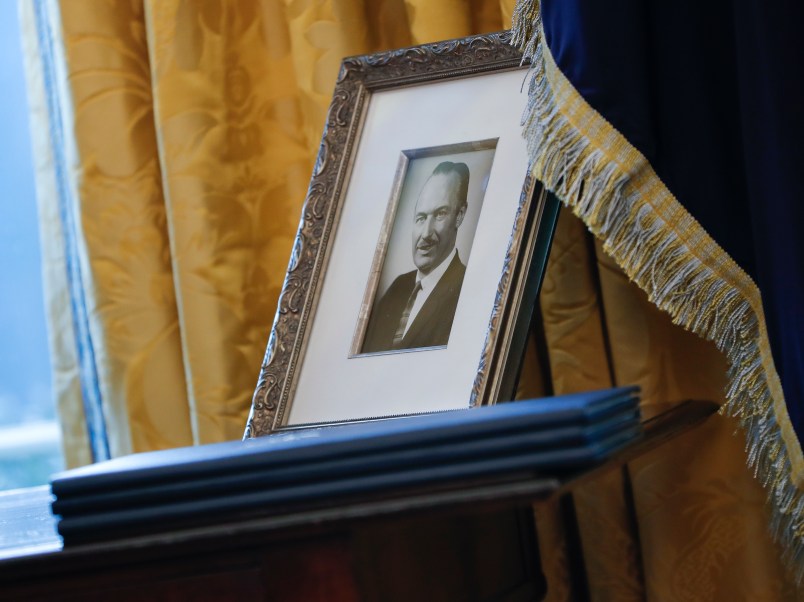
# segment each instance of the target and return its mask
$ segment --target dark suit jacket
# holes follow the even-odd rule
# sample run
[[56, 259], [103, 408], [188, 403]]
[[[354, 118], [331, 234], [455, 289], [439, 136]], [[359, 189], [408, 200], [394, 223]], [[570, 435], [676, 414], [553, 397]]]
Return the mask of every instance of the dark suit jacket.
[[408, 272], [396, 278], [374, 309], [370, 317], [365, 340], [362, 349], [364, 353], [447, 345], [465, 272], [465, 267], [456, 254], [449, 266], [424, 303], [408, 329], [406, 334], [398, 345], [394, 345], [393, 339], [403, 312], [416, 282], [416, 271]]

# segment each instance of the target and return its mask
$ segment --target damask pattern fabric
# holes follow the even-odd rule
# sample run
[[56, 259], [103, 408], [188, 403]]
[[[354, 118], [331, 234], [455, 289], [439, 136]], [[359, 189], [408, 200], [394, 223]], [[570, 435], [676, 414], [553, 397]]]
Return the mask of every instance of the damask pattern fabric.
[[[112, 455], [241, 438], [341, 57], [500, 29], [510, 23], [515, 0], [95, 0], [22, 2], [36, 147], [38, 187], [55, 381], [70, 466], [86, 463], [93, 458], [80, 379], [82, 369], [66, 275], [64, 219], [56, 199], [72, 198], [82, 288], [108, 448]], [[786, 600], [794, 597], [766, 531], [766, 517], [731, 422], [719, 417], [665, 454], [655, 454], [629, 468], [639, 525], [636, 535], [625, 508], [628, 492], [619, 474], [580, 493], [575, 501], [593, 600]], [[646, 415], [686, 397], [721, 399], [725, 363], [715, 349], [669, 323], [594, 244], [578, 221], [566, 214], [560, 220], [541, 299], [545, 353], [531, 340], [519, 394], [560, 393], [634, 382], [643, 386]], [[556, 507], [535, 510], [550, 600], [565, 600], [572, 590]], [[54, 149], [51, 134], [54, 115], [45, 97], [60, 91], [65, 147]], [[44, 82], [41, 58], [49, 51], [58, 66], [56, 82]], [[67, 168], [59, 179], [54, 154], [61, 153]], [[52, 37], [41, 36], [43, 17], [50, 22]], [[705, 459], [691, 451], [706, 448]]]
[[[148, 2], [23, 2], [31, 79], [42, 73], [42, 18], [50, 21], [64, 123], [72, 123], [66, 149], [69, 187], [73, 190], [82, 281], [107, 445], [112, 455], [241, 437], [259, 367], [337, 72], [342, 57], [500, 28], [503, 14], [509, 20], [514, 2], [457, 2], [381, 2], [172, 0]], [[50, 266], [51, 331], [66, 336], [52, 339], [70, 465], [88, 461], [87, 434], [80, 435], [85, 405], [77, 385], [80, 363], [71, 354], [67, 328], [72, 322], [67, 283], [57, 281], [65, 259], [56, 257]], [[59, 254], [57, 194], [47, 194], [43, 186], [52, 162], [39, 169], [42, 212], [45, 248]], [[36, 117], [43, 133], [37, 151], [41, 158], [49, 155], [45, 108]], [[46, 106], [44, 85], [31, 96]]]
[[[716, 414], [703, 426], [663, 449], [651, 453], [628, 466], [626, 475], [615, 473], [586, 485], [573, 496], [591, 599], [598, 602], [650, 600], [714, 601], [729, 600], [781, 601], [802, 599], [782, 561], [782, 552], [771, 539], [763, 489], [746, 467], [744, 445], [735, 420]], [[542, 331], [547, 358], [525, 358], [532, 371], [537, 365], [548, 366], [547, 384], [532, 380], [517, 393], [521, 398], [553, 392], [557, 394], [632, 383], [642, 386], [642, 416], [650, 417], [685, 399], [724, 400], [725, 360], [713, 345], [678, 327], [637, 288], [569, 211], [563, 210], [560, 216], [540, 298]], [[556, 506], [536, 506], [536, 522], [550, 601], [567, 600], [574, 587], [568, 580], [560, 509]]]

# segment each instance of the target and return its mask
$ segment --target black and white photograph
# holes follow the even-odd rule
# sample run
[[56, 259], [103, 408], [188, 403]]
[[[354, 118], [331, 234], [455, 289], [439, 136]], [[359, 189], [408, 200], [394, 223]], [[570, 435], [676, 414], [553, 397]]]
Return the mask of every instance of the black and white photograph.
[[508, 396], [517, 362], [506, 362], [508, 353], [519, 354], [519, 335], [526, 331], [532, 279], [531, 249], [540, 227], [544, 196], [529, 173], [528, 156], [519, 121], [528, 98], [521, 87], [528, 70], [505, 42], [486, 38], [437, 49], [425, 47], [383, 55], [347, 59], [335, 92], [315, 169], [310, 183], [257, 390], [252, 428], [259, 432], [474, 407]]
[[367, 317], [362, 311], [355, 348], [362, 354], [410, 351], [444, 347], [448, 342], [493, 162], [497, 138], [421, 149], [402, 150], [397, 174], [397, 182], [391, 195], [388, 217], [392, 221], [377, 245], [375, 264], [382, 267], [368, 283], [364, 303], [372, 308]]

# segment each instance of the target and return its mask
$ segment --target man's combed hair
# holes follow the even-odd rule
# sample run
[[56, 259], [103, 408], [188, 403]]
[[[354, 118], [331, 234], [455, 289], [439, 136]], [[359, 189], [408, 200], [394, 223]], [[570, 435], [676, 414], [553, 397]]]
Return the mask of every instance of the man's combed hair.
[[459, 201], [458, 207], [465, 206], [467, 202], [470, 172], [468, 166], [464, 163], [457, 163], [449, 161], [439, 163], [433, 172], [432, 176], [441, 175], [454, 175], [458, 177], [459, 185], [456, 194]]

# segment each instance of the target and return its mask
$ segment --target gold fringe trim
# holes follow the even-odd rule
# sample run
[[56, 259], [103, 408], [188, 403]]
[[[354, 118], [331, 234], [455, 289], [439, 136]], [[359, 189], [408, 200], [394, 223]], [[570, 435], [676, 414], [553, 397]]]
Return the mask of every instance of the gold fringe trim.
[[558, 68], [543, 38], [539, 0], [520, 0], [513, 13], [513, 42], [532, 63], [528, 105], [522, 123], [534, 176], [563, 201], [603, 243], [605, 249], [632, 280], [647, 293], [651, 302], [671, 315], [673, 322], [716, 344], [729, 361], [727, 400], [720, 412], [736, 417], [745, 432], [748, 463], [765, 488], [771, 508], [771, 529], [800, 584], [804, 576], [804, 457], [786, 409], [780, 382], [771, 355], [760, 294], [752, 279], [720, 248], [668, 190], [642, 154], [584, 100]]

